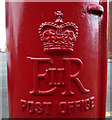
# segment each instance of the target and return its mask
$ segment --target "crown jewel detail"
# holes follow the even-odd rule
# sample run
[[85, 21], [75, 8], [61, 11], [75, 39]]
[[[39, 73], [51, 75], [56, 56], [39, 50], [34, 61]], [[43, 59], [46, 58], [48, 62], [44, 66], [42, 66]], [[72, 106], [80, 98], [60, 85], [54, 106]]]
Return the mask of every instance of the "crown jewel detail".
[[56, 18], [55, 23], [51, 22], [46, 22], [41, 24], [39, 28], [39, 33], [41, 40], [43, 43], [44, 47], [44, 51], [47, 52], [54, 53], [58, 53], [62, 52], [65, 53], [72, 52], [74, 47], [74, 43], [76, 42], [76, 38], [78, 37], [78, 28], [75, 23], [71, 22], [63, 23], [62, 16], [63, 18], [63, 13], [60, 11], [59, 11], [55, 12], [55, 14]]

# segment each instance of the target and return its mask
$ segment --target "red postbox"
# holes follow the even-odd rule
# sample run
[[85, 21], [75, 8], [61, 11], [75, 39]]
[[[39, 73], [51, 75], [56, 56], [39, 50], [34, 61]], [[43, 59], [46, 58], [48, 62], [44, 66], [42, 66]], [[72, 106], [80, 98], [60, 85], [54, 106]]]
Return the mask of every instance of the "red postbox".
[[57, 1], [51, 2], [53, 1], [41, 2], [43, 1], [23, 2], [6, 2], [6, 17], [7, 47], [7, 55], [8, 77], [9, 106], [9, 114], [10, 118], [105, 118], [106, 94], [107, 65], [107, 24], [108, 6], [107, 2], [86, 2], [82, 1], [78, 2], [72, 1], [66, 1], [62, 0], [61, 2]]

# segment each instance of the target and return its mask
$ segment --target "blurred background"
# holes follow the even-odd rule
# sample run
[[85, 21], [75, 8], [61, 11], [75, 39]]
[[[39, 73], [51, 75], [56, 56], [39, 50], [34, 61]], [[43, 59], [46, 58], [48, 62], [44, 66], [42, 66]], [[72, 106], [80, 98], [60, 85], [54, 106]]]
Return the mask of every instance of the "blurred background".
[[[7, 72], [6, 55], [6, 45], [5, 28], [5, 2], [4, 0], [0, 0], [0, 118], [8, 118], [8, 98], [7, 81]], [[111, 33], [112, 29], [112, 2], [110, 2], [109, 15], [109, 27], [108, 44], [108, 69], [107, 86], [107, 97], [106, 110], [106, 114], [107, 118], [110, 118], [110, 115], [112, 118], [112, 95], [111, 97], [112, 93], [112, 80], [111, 82], [112, 76], [112, 31]]]

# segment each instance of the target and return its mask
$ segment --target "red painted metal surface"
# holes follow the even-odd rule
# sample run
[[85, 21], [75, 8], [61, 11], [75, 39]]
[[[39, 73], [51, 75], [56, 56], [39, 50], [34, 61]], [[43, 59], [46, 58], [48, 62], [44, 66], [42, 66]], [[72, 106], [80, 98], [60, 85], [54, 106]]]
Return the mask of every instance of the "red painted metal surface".
[[100, 3], [78, 2], [10, 2], [6, 4], [6, 21], [7, 43], [7, 55], [8, 77], [9, 106], [10, 118], [105, 118], [106, 95], [107, 63], [107, 24], [108, 4], [105, 2]]

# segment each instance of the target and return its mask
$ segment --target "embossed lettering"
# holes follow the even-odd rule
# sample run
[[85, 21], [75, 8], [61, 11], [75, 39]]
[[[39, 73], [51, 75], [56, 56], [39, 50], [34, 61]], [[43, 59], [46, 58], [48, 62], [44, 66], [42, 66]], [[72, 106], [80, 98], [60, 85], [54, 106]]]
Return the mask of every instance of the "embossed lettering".
[[77, 111], [80, 110], [81, 106], [81, 101], [79, 100], [77, 101], [75, 101], [75, 112], [79, 112]]
[[35, 110], [38, 114], [42, 114], [43, 112], [43, 107], [41, 102], [37, 102], [35, 103], [36, 105], [36, 109]]
[[[45, 69], [45, 73], [44, 74], [40, 74], [39, 71], [39, 65], [46, 63], [47, 63], [52, 66], [53, 62], [51, 58], [36, 58], [28, 57], [28, 59], [30, 59], [32, 61], [33, 65], [33, 78], [34, 76], [33, 85], [33, 90], [29, 92], [31, 93], [29, 94], [36, 95], [51, 95], [55, 94], [56, 90], [57, 90], [57, 86], [65, 86], [65, 90], [66, 91], [62, 92], [62, 95], [68, 96], [66, 95], [72, 95], [75, 93], [72, 91], [71, 84], [71, 80], [74, 80], [80, 89], [82, 93], [86, 93], [90, 92], [90, 90], [85, 88], [82, 83], [79, 79], [78, 76], [79, 78], [80, 73], [82, 70], [83, 64], [81, 60], [77, 58], [63, 58], [63, 60], [65, 63], [65, 68], [49, 68]], [[41, 79], [45, 80], [48, 83], [49, 82], [48, 86], [49, 85], [53, 87], [53, 88], [49, 90], [44, 91], [40, 90], [39, 85], [39, 80], [41, 80]], [[72, 63], [77, 63], [79, 65], [78, 70], [76, 73], [72, 74], [71, 71], [72, 67], [71, 66]]]
[[81, 110], [83, 113], [84, 109], [84, 100], [81, 100]]
[[57, 106], [57, 104], [55, 104], [55, 101], [51, 102], [50, 101], [48, 102], [38, 102], [23, 100], [22, 99], [20, 100], [22, 104], [21, 103], [22, 107], [22, 112], [26, 112], [25, 111], [29, 113], [30, 114], [44, 115], [42, 114], [49, 115], [53, 110], [53, 109], [57, 108], [57, 111], [58, 111], [60, 115], [70, 114], [72, 113], [76, 114], [78, 112], [82, 112], [93, 109], [95, 106], [94, 101], [95, 103], [95, 97], [93, 96], [91, 97], [86, 99], [71, 101], [61, 101], [58, 103], [59, 107], [58, 109]]
[[85, 102], [85, 110], [89, 110], [90, 106], [90, 99], [86, 99]]
[[74, 101], [70, 101], [72, 102], [68, 102], [68, 113], [71, 113], [72, 109], [73, 111], [74, 105]]
[[90, 108], [92, 109], [94, 106], [94, 101], [95, 97], [91, 97], [90, 100]]
[[[77, 58], [63, 58], [64, 62], [65, 60], [65, 64], [66, 68], [65, 66], [66, 76], [66, 88], [64, 92], [63, 91], [62, 95], [73, 95], [74, 93], [75, 92], [71, 91], [71, 79], [75, 80], [78, 86], [83, 93], [87, 93], [91, 91], [89, 89], [85, 89], [83, 85], [79, 79], [78, 76], [79, 76], [81, 71], [82, 71], [82, 68], [83, 64], [81, 60]], [[75, 62], [79, 64], [79, 68], [78, 72], [73, 75], [71, 75], [71, 63], [74, 62]]]
[[29, 109], [28, 112], [31, 114], [35, 113], [34, 112], [34, 102], [32, 101], [28, 101], [27, 105], [28, 103], [27, 107], [28, 106]]
[[50, 108], [52, 104], [51, 102], [43, 102], [43, 104], [45, 107], [45, 114], [48, 115], [49, 115]]
[[24, 112], [24, 111], [27, 107], [27, 101], [25, 100], [20, 99], [22, 100], [20, 100], [22, 104], [22, 112]]
[[59, 113], [64, 115], [65, 114], [67, 113], [67, 106], [66, 102], [60, 102], [59, 105]]
[[25, 112], [25, 108], [26, 110], [29, 114], [34, 114], [35, 113], [39, 115], [46, 114], [44, 115], [49, 115], [50, 111], [50, 107], [52, 106], [52, 102], [38, 102], [23, 100], [22, 99], [20, 100], [22, 104], [22, 112]]
[[50, 95], [54, 94], [54, 93], [57, 88], [58, 87], [53, 87], [52, 89], [44, 91], [39, 90], [39, 85], [38, 81], [40, 78], [46, 80], [47, 69], [44, 74], [39, 74], [38, 67], [39, 67], [39, 63], [43, 63], [46, 62], [52, 64], [53, 64], [53, 61], [49, 58], [36, 58], [28, 57], [33, 63], [33, 72], [34, 76], [33, 74], [34, 80], [33, 91], [30, 91], [30, 94], [35, 95]]

